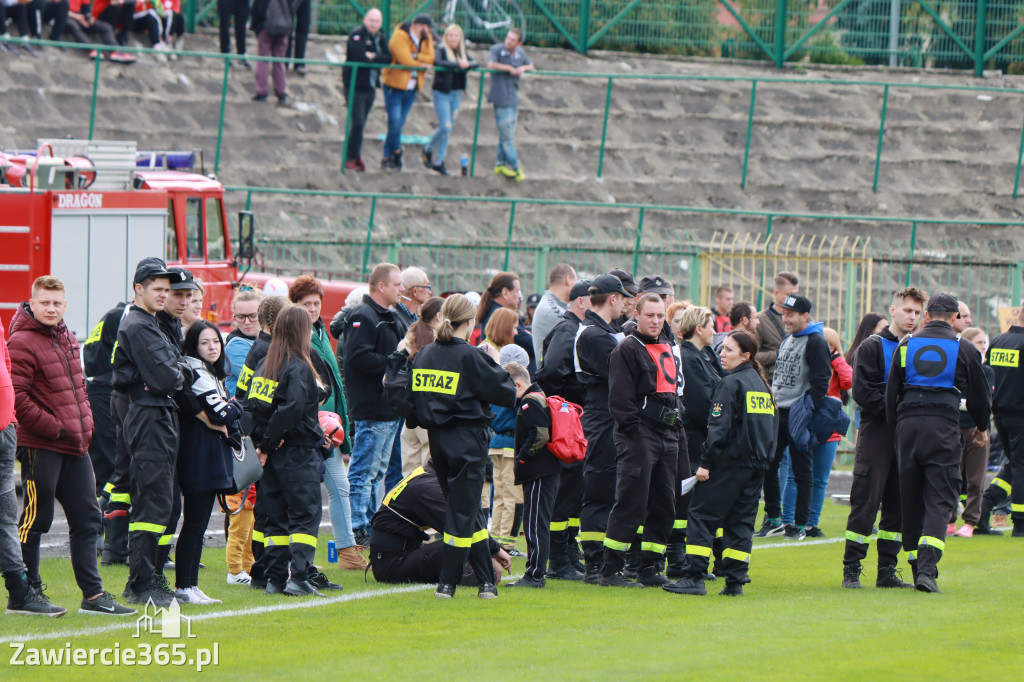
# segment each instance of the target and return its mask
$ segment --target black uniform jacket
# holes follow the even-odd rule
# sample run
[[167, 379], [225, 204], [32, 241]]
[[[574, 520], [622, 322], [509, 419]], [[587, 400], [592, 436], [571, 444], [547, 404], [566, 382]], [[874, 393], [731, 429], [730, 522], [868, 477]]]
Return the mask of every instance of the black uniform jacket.
[[[656, 422], [648, 416], [656, 405], [668, 410], [680, 410], [680, 402], [676, 385], [681, 379], [679, 366], [672, 347], [660, 338], [651, 338], [635, 330], [614, 348], [609, 359], [609, 410], [615, 422], [619, 434], [630, 437], [638, 434], [642, 422], [659, 429], [670, 428], [662, 422]], [[676, 428], [681, 428], [681, 423], [677, 422]]]
[[[380, 550], [400, 552], [412, 551], [422, 545], [428, 538], [424, 531], [429, 529], [440, 530], [444, 528], [447, 508], [447, 504], [432, 464], [428, 462], [427, 466], [418, 468], [385, 495], [380, 506], [371, 519], [371, 543], [376, 551]], [[501, 548], [492, 537], [488, 541], [492, 556]], [[397, 546], [400, 541], [403, 545], [402, 550]]]
[[[989, 428], [991, 405], [991, 390], [983, 372], [980, 354], [970, 342], [959, 338], [947, 321], [934, 320], [927, 323], [921, 331], [903, 338], [895, 351], [886, 388], [886, 410], [887, 420], [890, 425], [896, 425], [898, 416], [906, 414], [933, 415], [940, 416], [948, 413], [952, 418], [959, 420], [958, 404], [961, 397], [966, 398], [968, 411], [980, 430], [985, 431]], [[953, 382], [954, 389], [919, 386], [912, 388], [915, 395], [939, 396], [951, 393], [955, 395], [954, 407], [950, 412], [946, 406], [914, 399], [913, 394], [904, 401], [904, 395], [908, 392], [906, 364], [913, 359], [902, 360], [903, 351], [914, 339], [940, 339], [958, 341]], [[933, 355], [928, 355], [928, 361], [932, 362]]]
[[688, 428], [702, 434], [707, 433], [708, 417], [711, 407], [713, 393], [722, 380], [719, 367], [689, 340], [682, 340], [679, 345], [679, 349], [682, 373], [685, 378], [682, 401], [686, 411], [684, 422]]
[[126, 313], [126, 304], [120, 302], [116, 307], [107, 312], [92, 330], [82, 347], [85, 374], [93, 383], [111, 386], [113, 368], [112, 363], [112, 356], [120, 324]]
[[543, 349], [543, 363], [536, 376], [537, 383], [547, 395], [557, 395], [582, 406], [586, 398], [586, 389], [575, 374], [573, 353], [576, 334], [580, 326], [580, 319], [570, 311], [566, 311], [561, 319], [544, 340]]
[[488, 356], [459, 338], [446, 343], [439, 340], [422, 348], [414, 359], [411, 381], [411, 402], [407, 424], [426, 428], [473, 425], [486, 426], [491, 420], [490, 405], [513, 408], [516, 398], [516, 388], [510, 376]]
[[318, 408], [326, 393], [318, 387], [313, 372], [306, 363], [297, 358], [289, 357], [283, 364], [275, 381], [262, 377], [265, 360], [260, 363], [251, 381], [247, 399], [248, 409], [252, 411], [255, 426], [253, 440], [259, 450], [267, 454], [275, 452], [282, 441], [284, 447], [316, 447], [324, 437], [318, 421]]
[[133, 401], [148, 406], [175, 406], [174, 395], [184, 385], [184, 375], [180, 365], [180, 352], [177, 347], [172, 346], [162, 331], [155, 316], [138, 307], [133, 306], [127, 316], [122, 320], [113, 357], [113, 388], [131, 397]]
[[515, 456], [514, 465], [515, 483], [519, 485], [553, 474], [560, 474], [563, 464], [548, 450], [547, 445], [550, 441], [552, 424], [550, 413], [545, 397], [537, 384], [532, 384], [522, 398], [518, 400], [515, 427]]
[[606, 322], [595, 312], [588, 310], [577, 334], [574, 347], [574, 366], [579, 383], [586, 387], [587, 393], [585, 404], [587, 410], [608, 411], [609, 374], [608, 368], [610, 355], [620, 340], [624, 338], [618, 327]]
[[768, 470], [775, 452], [779, 426], [778, 411], [768, 388], [758, 373], [750, 363], [744, 363], [732, 371], [727, 373], [714, 392], [708, 420], [708, 432], [700, 465], [710, 471], [723, 467]]
[[868, 336], [857, 349], [854, 357], [853, 372], [852, 397], [861, 408], [863, 418], [882, 421], [885, 419], [886, 367], [892, 357], [891, 352], [887, 358], [886, 348], [894, 349], [899, 341], [887, 327], [880, 334]]
[[[388, 39], [382, 30], [378, 30], [376, 34], [371, 34], [365, 26], [361, 25], [350, 33], [346, 45], [346, 62], [356, 62], [389, 65], [392, 60], [388, 44]], [[379, 69], [359, 68], [356, 81], [356, 90], [372, 90], [380, 85]], [[343, 94], [347, 97], [350, 84], [352, 68], [348, 67], [342, 69], [342, 78], [345, 89]], [[372, 59], [366, 54], [369, 52], [375, 53]]]
[[1024, 371], [1021, 362], [1024, 351], [1024, 327], [1013, 325], [1007, 332], [994, 337], [988, 352], [988, 363], [995, 373], [995, 393], [992, 409], [996, 416], [1024, 416]]
[[258, 336], [248, 352], [236, 384], [235, 397], [240, 400], [245, 400], [248, 394], [249, 386], [256, 369], [265, 358], [269, 350], [271, 335], [261, 330]]
[[347, 327], [343, 330], [345, 387], [350, 419], [357, 420], [389, 421], [397, 418], [384, 394], [382, 381], [385, 371], [388, 356], [395, 351], [404, 333], [404, 328], [391, 310], [379, 306], [369, 295], [364, 295], [362, 304], [354, 308], [347, 318]]

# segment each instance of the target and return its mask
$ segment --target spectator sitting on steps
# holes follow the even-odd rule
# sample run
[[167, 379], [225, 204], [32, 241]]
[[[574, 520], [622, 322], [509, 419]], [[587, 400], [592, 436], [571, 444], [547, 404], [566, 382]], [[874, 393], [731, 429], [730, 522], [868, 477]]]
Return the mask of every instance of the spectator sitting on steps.
[[[86, 36], [91, 35], [98, 36], [104, 45], [118, 47], [119, 43], [115, 40], [114, 29], [110, 24], [93, 16], [91, 3], [81, 0], [70, 0], [68, 20], [65, 30], [75, 42], [85, 44], [90, 42]], [[122, 52], [116, 50], [105, 53], [110, 62], [128, 64], [137, 62], [137, 58], [134, 54]], [[89, 59], [96, 58], [97, 50], [93, 50], [88, 53]]]

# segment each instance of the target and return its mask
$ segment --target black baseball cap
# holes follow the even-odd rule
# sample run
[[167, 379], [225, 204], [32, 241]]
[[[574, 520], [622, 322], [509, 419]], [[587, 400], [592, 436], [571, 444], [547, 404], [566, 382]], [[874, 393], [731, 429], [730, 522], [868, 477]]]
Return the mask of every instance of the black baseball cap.
[[430, 15], [425, 13], [421, 13], [413, 18], [410, 24], [420, 24], [425, 25], [431, 28], [433, 27], [432, 19]]
[[626, 271], [619, 269], [614, 269], [607, 273], [618, 278], [622, 286], [625, 290], [625, 295], [631, 297], [635, 297], [639, 291], [633, 275]]
[[541, 299], [541, 294], [535, 293], [528, 296], [526, 300], [526, 307], [529, 308], [533, 307], [537, 307]]
[[674, 288], [663, 277], [654, 275], [656, 276], [646, 276], [641, 279], [638, 286], [640, 292], [647, 293], [651, 293], [659, 295], [674, 295]]
[[631, 296], [624, 287], [620, 279], [613, 274], [609, 273], [596, 277], [589, 288], [589, 294], [605, 294], [618, 293], [627, 297]]
[[944, 293], [940, 293], [930, 298], [925, 309], [929, 312], [956, 312], [959, 319], [959, 307], [958, 300], [952, 295]]
[[200, 287], [196, 284], [193, 274], [189, 270], [178, 267], [168, 268], [171, 283], [170, 290], [199, 290]]
[[795, 311], [802, 314], [811, 312], [812, 304], [808, 298], [800, 294], [790, 294], [781, 305], [781, 307]]
[[170, 277], [165, 261], [155, 257], [147, 257], [140, 261], [137, 265], [133, 281], [133, 284], [139, 284], [148, 278], [153, 277]]
[[578, 279], [571, 289], [569, 295], [569, 301], [571, 302], [577, 298], [590, 295], [590, 288], [592, 284], [591, 280]]

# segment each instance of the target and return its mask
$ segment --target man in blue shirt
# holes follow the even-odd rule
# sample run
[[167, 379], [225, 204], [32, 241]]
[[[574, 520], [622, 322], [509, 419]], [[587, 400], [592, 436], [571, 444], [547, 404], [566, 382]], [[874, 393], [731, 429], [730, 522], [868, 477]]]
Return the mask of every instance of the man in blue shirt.
[[519, 80], [525, 72], [536, 70], [521, 46], [523, 41], [522, 31], [517, 28], [510, 28], [502, 44], [495, 44], [489, 50], [487, 68], [501, 73], [492, 73], [488, 101], [494, 104], [496, 121], [499, 137], [495, 173], [521, 181], [526, 178], [520, 167], [514, 144], [514, 135], [519, 105]]

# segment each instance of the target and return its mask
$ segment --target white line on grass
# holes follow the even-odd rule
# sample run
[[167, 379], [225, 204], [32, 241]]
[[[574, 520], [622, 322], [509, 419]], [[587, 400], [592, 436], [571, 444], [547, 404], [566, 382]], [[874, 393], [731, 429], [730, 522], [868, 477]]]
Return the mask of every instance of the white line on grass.
[[764, 549], [821, 545], [841, 542], [845, 542], [845, 538], [828, 538], [815, 540], [794, 542], [795, 541], [789, 541], [766, 544], [753, 544], [753, 550]]

